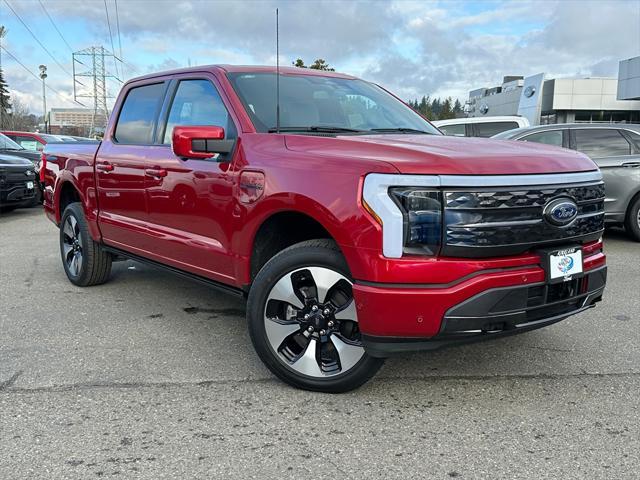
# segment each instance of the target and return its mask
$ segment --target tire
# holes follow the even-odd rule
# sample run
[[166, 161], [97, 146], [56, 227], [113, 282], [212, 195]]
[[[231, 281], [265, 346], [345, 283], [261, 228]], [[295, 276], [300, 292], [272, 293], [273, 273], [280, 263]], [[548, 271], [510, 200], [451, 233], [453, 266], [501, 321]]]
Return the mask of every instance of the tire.
[[68, 279], [75, 285], [84, 287], [102, 284], [109, 279], [112, 263], [112, 255], [104, 250], [99, 243], [92, 241], [81, 203], [72, 203], [67, 206], [63, 214], [60, 227], [60, 249], [63, 266]]
[[9, 213], [13, 211], [18, 207], [14, 206], [2, 206], [4, 207], [0, 207], [0, 213]]
[[255, 349], [262, 361], [278, 378], [295, 387], [307, 390], [334, 393], [346, 392], [357, 388], [372, 378], [384, 363], [383, 359], [370, 357], [362, 347], [350, 274], [346, 261], [333, 241], [321, 239], [302, 242], [283, 250], [267, 262], [258, 273], [249, 292], [247, 307], [247, 319], [250, 336]]
[[640, 196], [637, 196], [631, 204], [628, 210], [625, 222], [625, 229], [630, 237], [635, 241], [640, 242]]

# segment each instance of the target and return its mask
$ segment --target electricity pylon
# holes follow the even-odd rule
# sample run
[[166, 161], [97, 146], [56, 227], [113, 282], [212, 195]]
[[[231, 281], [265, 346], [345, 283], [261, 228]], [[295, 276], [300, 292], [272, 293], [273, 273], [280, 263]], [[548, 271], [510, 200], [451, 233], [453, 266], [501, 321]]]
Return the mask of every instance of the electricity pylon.
[[[94, 46], [72, 53], [73, 62], [74, 94], [74, 100], [81, 98], [93, 98], [93, 111], [90, 135], [95, 134], [98, 127], [105, 128], [109, 113], [107, 103], [107, 98], [114, 98], [108, 92], [106, 82], [106, 78], [113, 78], [121, 82], [118, 77], [107, 70], [105, 58], [113, 57], [114, 65], [116, 61], [121, 60], [112, 53], [101, 46]], [[81, 77], [91, 78], [91, 85], [86, 85], [78, 79]], [[77, 72], [76, 64], [83, 66], [77, 68], [83, 71]], [[88, 67], [88, 71], [83, 69]]]

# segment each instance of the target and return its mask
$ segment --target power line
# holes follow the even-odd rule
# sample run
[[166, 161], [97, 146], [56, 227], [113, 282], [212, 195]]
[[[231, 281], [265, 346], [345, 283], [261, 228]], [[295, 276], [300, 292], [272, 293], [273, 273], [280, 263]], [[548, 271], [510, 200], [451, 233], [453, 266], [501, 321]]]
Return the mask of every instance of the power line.
[[[113, 39], [108, 9], [106, 0], [104, 0], [105, 11], [108, 27], [112, 52], [115, 52], [114, 44]], [[114, 54], [114, 65], [116, 72], [116, 76], [120, 76], [118, 71], [116, 58]]]
[[28, 31], [31, 35], [42, 48], [52, 59], [62, 70], [70, 76], [73, 75], [61, 64], [58, 61], [44, 45], [40, 41], [33, 32], [17, 13], [11, 6], [7, 0], [4, 0], [4, 2], [13, 13], [16, 17]]
[[[120, 60], [124, 66], [124, 64], [125, 64], [122, 53], [122, 46], [120, 30], [119, 17], [117, 0], [114, 0], [116, 16], [116, 22], [118, 39]], [[124, 72], [122, 71], [122, 76], [124, 79]], [[121, 65], [121, 71], [122, 67]]]
[[50, 15], [46, 9], [45, 6], [41, 0], [38, 0], [41, 7], [46, 15], [49, 19], [54, 28], [57, 32], [70, 51], [73, 52], [72, 48], [58, 28], [52, 17]]
[[[27, 67], [17, 58], [3, 46], [0, 45], [0, 48], [7, 54], [15, 61], [28, 73], [32, 76], [38, 81], [41, 81], [40, 77], [34, 73]], [[84, 107], [86, 106], [80, 102], [76, 100], [71, 100], [64, 97], [62, 93], [49, 85], [45, 85], [47, 89], [53, 92], [60, 98], [64, 101], [71, 103], [76, 103]]]

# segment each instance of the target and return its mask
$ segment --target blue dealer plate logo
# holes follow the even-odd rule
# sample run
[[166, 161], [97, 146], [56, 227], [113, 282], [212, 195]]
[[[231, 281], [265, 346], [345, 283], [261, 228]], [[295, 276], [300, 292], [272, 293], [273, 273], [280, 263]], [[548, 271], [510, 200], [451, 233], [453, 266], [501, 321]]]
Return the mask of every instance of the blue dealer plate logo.
[[565, 226], [571, 223], [578, 216], [578, 207], [574, 201], [569, 199], [563, 198], [565, 199], [556, 199], [546, 204], [543, 211], [543, 217], [551, 224], [557, 226]]

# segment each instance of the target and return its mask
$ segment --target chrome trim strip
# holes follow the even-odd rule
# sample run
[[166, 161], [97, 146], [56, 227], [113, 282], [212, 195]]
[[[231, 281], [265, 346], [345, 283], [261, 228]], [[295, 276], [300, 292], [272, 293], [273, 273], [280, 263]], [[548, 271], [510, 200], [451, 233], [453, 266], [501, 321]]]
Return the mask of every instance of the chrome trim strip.
[[561, 174], [545, 174], [523, 175], [483, 175], [471, 176], [463, 175], [443, 175], [439, 177], [441, 187], [480, 187], [539, 186], [581, 183], [595, 181], [602, 181], [602, 173], [598, 170], [593, 171]]

